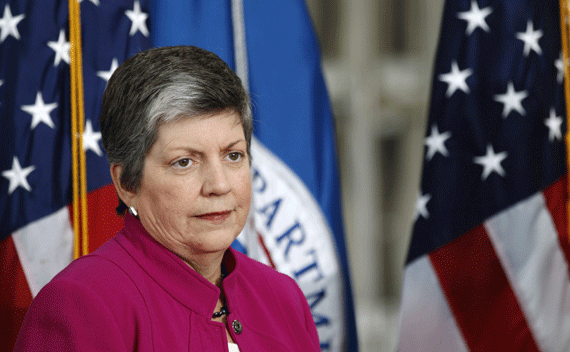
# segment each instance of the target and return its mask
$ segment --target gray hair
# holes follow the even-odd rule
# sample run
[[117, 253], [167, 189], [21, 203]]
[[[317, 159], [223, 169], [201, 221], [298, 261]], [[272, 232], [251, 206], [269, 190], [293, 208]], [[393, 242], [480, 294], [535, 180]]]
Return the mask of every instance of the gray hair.
[[[237, 113], [245, 134], [248, 156], [251, 161], [252, 116], [249, 97], [238, 76], [214, 53], [192, 46], [176, 46], [150, 49], [128, 59], [117, 68], [109, 80], [103, 96], [101, 116], [99, 120], [103, 146], [106, 151], [109, 163], [122, 165], [122, 172], [120, 178], [121, 186], [130, 191], [137, 192], [140, 186], [145, 159], [148, 152], [156, 141], [159, 127], [167, 122], [187, 118], [198, 118], [210, 116], [230, 110]], [[123, 214], [127, 207], [120, 199], [117, 213]]]

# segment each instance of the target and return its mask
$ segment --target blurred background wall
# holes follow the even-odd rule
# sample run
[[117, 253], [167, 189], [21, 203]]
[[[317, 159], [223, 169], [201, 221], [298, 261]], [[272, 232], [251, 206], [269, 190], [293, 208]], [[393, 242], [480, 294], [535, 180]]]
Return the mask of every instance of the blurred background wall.
[[324, 72], [336, 120], [339, 152], [345, 227], [351, 266], [361, 352], [395, 351], [398, 334], [398, 319], [403, 269], [410, 238], [424, 151], [424, 138], [430, 95], [433, 60], [438, 39], [444, 0], [306, 0], [320, 41]]

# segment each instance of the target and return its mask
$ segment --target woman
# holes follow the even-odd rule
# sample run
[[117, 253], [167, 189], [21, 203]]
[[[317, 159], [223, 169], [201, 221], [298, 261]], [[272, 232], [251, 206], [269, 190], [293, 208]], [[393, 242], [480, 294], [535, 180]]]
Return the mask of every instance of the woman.
[[217, 55], [195, 47], [180, 46], [147, 50], [125, 61], [113, 74], [104, 93], [100, 126], [113, 181], [120, 199], [117, 211], [124, 215], [124, 228], [112, 239], [96, 251], [73, 262], [40, 291], [29, 309], [16, 344], [16, 351], [278, 351], [320, 351], [317, 331], [308, 305], [301, 291], [292, 279], [233, 250], [230, 246], [245, 225], [251, 202], [250, 165], [250, 146], [252, 122], [248, 96], [234, 72]]

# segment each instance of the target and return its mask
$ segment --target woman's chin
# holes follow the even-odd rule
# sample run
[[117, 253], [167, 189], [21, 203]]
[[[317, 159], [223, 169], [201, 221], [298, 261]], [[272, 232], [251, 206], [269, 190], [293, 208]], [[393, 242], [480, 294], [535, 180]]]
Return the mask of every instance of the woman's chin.
[[190, 241], [186, 242], [186, 246], [193, 252], [197, 254], [202, 254], [222, 252], [229, 248], [232, 244], [239, 234], [230, 233], [230, 234], [219, 231], [215, 231], [207, 236], [203, 236], [203, 238], [197, 241], [194, 239]]

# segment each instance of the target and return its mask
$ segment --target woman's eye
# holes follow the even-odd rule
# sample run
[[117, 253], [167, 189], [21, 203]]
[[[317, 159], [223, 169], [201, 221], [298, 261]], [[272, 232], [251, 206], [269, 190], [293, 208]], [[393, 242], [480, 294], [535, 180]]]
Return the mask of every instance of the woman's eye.
[[239, 152], [232, 152], [228, 154], [228, 158], [232, 161], [240, 161], [243, 156], [243, 154]]
[[182, 159], [175, 162], [174, 165], [175, 166], [180, 168], [184, 168], [190, 165], [191, 162], [190, 159], [186, 158], [184, 159]]

